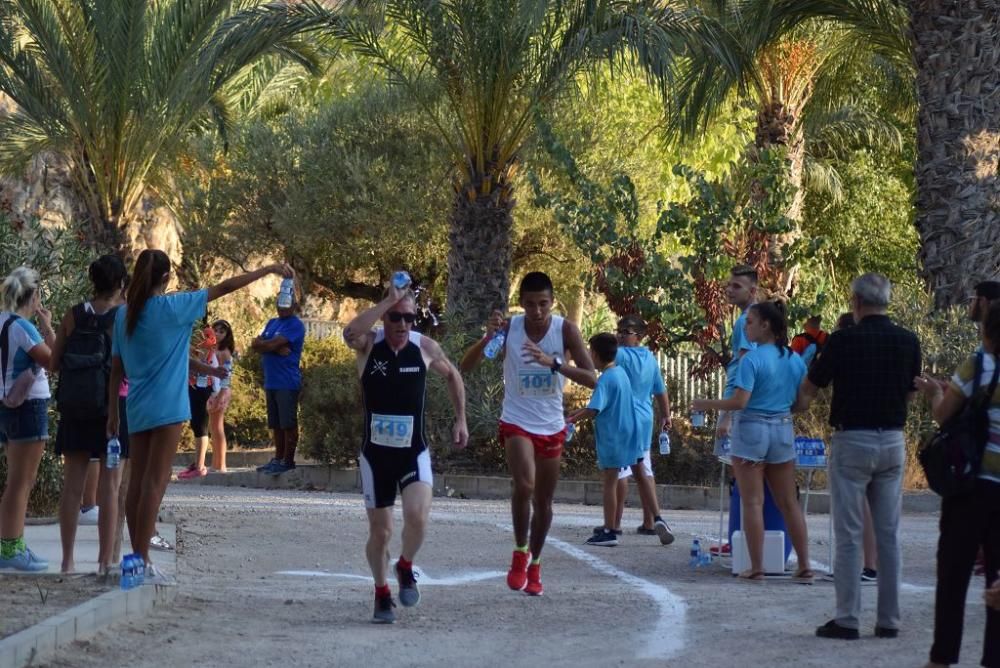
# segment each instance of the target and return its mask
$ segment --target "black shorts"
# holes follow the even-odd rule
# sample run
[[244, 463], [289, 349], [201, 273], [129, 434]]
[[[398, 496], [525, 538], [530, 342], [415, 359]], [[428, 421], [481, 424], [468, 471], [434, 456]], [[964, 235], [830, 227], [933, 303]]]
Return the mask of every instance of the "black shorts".
[[205, 437], [209, 436], [207, 401], [212, 392], [212, 386], [203, 388], [193, 387], [189, 385], [189, 396], [191, 415], [191, 428], [196, 438]]
[[433, 479], [429, 449], [425, 449], [415, 455], [408, 451], [401, 453], [384, 453], [373, 451], [383, 449], [369, 444], [368, 455], [364, 450], [359, 458], [359, 467], [361, 471], [362, 491], [367, 508], [382, 508], [394, 506], [397, 489], [401, 492], [411, 483], [422, 482], [433, 487]]
[[265, 390], [267, 413], [268, 428], [288, 430], [297, 428], [297, 415], [299, 395], [300, 390]]

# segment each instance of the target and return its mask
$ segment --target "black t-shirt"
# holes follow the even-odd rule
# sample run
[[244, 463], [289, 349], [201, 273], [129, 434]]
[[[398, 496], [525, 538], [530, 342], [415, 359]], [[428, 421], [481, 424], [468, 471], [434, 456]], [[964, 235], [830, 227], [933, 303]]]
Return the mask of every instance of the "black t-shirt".
[[908, 395], [915, 390], [912, 379], [921, 373], [921, 352], [919, 340], [914, 333], [893, 323], [886, 315], [872, 315], [864, 318], [856, 326], [835, 332], [830, 336], [824, 349], [811, 366], [808, 375], [810, 382], [821, 388], [833, 384], [830, 424], [838, 430], [876, 429], [897, 429], [905, 426]]

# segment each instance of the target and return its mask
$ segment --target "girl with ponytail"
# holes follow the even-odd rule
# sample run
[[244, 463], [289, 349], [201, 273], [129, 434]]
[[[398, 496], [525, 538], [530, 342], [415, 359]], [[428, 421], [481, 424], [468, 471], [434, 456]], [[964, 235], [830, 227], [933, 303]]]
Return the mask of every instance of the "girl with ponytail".
[[[128, 486], [125, 511], [129, 526], [133, 552], [138, 553], [146, 564], [146, 583], [172, 584], [172, 579], [150, 563], [149, 551], [160, 504], [171, 474], [171, 468], [183, 424], [191, 418], [187, 386], [190, 341], [194, 324], [205, 317], [207, 303], [248, 285], [271, 273], [289, 278], [294, 274], [286, 264], [276, 264], [231, 278], [207, 289], [166, 294], [170, 276], [170, 260], [164, 252], [150, 249], [142, 252], [137, 259], [127, 294], [127, 305], [116, 314], [112, 340], [112, 367], [109, 388], [117, 396], [119, 383], [126, 371], [129, 379], [129, 395], [126, 405], [132, 470]], [[117, 401], [110, 401], [105, 433], [109, 436], [119, 434], [119, 413]], [[225, 374], [225, 369], [191, 363], [192, 370], [213, 375]]]
[[747, 339], [758, 345], [741, 358], [736, 374], [735, 391], [730, 398], [719, 400], [696, 399], [692, 403], [693, 410], [713, 410], [734, 411], [731, 439], [732, 464], [743, 503], [743, 528], [752, 567], [739, 575], [747, 582], [764, 582], [763, 558], [764, 528], [763, 512], [765, 479], [785, 520], [798, 559], [799, 569], [792, 581], [811, 585], [814, 575], [810, 568], [807, 527], [796, 497], [794, 434], [791, 413], [800, 384], [807, 371], [802, 359], [788, 348], [786, 307], [782, 302], [755, 302], [747, 311], [745, 331]]
[[[38, 272], [27, 267], [19, 267], [3, 280], [0, 290], [3, 304], [0, 314], [0, 355], [3, 359], [3, 400], [0, 404], [0, 442], [4, 443], [7, 462], [7, 478], [0, 506], [0, 570], [45, 571], [49, 564], [29, 549], [24, 542], [24, 520], [29, 497], [48, 436], [48, 421], [47, 408], [50, 395], [49, 385], [44, 368], [48, 365], [55, 336], [51, 323], [51, 313], [41, 305]], [[37, 316], [38, 328], [30, 320]]]

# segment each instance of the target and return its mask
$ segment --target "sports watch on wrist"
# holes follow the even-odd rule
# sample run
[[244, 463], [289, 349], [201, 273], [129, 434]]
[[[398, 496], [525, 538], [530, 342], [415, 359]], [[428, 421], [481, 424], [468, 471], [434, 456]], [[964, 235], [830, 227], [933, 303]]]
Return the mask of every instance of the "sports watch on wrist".
[[559, 356], [556, 354], [553, 358], [553, 362], [551, 366], [551, 371], [553, 374], [557, 373], [562, 366], [563, 362]]

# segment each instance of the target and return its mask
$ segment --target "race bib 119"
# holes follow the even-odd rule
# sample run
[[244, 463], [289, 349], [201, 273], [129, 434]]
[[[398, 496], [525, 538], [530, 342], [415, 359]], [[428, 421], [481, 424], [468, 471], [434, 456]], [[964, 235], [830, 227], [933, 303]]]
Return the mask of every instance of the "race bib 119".
[[389, 447], [400, 448], [408, 448], [412, 444], [413, 416], [406, 416], [373, 414], [371, 420], [370, 439], [373, 444]]

